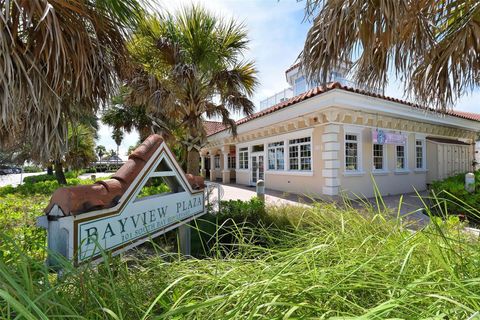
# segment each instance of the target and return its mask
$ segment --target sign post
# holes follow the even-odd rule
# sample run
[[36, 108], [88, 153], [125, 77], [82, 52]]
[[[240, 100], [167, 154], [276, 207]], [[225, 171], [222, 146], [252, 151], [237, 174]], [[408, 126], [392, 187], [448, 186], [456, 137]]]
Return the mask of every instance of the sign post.
[[[204, 178], [185, 175], [161, 137], [157, 135], [152, 135], [130, 155], [129, 159], [109, 180], [99, 181], [92, 185], [61, 188], [55, 192], [46, 211], [46, 216], [39, 219], [39, 223], [48, 229], [48, 246], [50, 250], [78, 263], [101, 259], [102, 250], [117, 254], [176, 228], [179, 228], [180, 245], [184, 254], [190, 254], [190, 230], [186, 224], [205, 213]], [[55, 265], [54, 259], [48, 259], [49, 264]]]

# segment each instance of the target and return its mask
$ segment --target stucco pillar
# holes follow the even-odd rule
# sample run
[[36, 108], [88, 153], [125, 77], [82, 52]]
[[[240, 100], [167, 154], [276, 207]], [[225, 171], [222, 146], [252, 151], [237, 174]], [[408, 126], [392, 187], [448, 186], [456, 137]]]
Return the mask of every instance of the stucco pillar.
[[210, 181], [214, 182], [216, 178], [215, 171], [215, 163], [214, 165], [215, 157], [214, 152], [211, 152], [210, 155]]
[[322, 141], [323, 147], [322, 158], [323, 164], [322, 175], [325, 182], [322, 191], [325, 195], [335, 196], [339, 194], [340, 181], [339, 177], [340, 159], [340, 142], [341, 140], [339, 136], [340, 130], [340, 126], [336, 124], [327, 124], [324, 128], [324, 132], [322, 135]]
[[230, 183], [230, 170], [228, 167], [228, 158], [230, 150], [230, 146], [227, 145], [222, 148], [223, 160], [222, 178], [222, 182], [227, 184]]
[[204, 176], [206, 176], [205, 159], [205, 155], [203, 154], [200, 155], [201, 159], [201, 168], [200, 172], [202, 177], [207, 178]]

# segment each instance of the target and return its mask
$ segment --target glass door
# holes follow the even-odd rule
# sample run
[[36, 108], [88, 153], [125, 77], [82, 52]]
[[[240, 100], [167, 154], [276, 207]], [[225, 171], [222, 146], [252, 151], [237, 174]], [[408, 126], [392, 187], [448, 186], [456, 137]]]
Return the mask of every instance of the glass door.
[[264, 157], [263, 153], [261, 154], [252, 154], [251, 159], [252, 168], [251, 171], [251, 181], [252, 185], [256, 185], [256, 183], [259, 179], [264, 180]]

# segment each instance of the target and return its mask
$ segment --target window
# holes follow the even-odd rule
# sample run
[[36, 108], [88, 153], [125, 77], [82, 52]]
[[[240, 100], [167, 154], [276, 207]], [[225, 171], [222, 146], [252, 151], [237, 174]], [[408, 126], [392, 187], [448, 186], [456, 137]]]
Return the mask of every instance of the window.
[[236, 167], [236, 159], [235, 155], [229, 155], [228, 158], [228, 169], [235, 169]]
[[214, 158], [214, 165], [215, 169], [220, 169], [220, 156], [218, 155], [217, 154]]
[[239, 169], [248, 169], [248, 147], [243, 147], [245, 148], [239, 148]]
[[346, 134], [345, 137], [345, 170], [348, 171], [358, 171], [359, 169], [359, 159], [358, 154], [359, 150], [358, 145], [358, 135], [352, 134]]
[[416, 140], [416, 169], [424, 169], [424, 141], [422, 140]]
[[289, 170], [293, 170], [310, 171], [311, 169], [311, 137], [304, 137], [306, 138], [295, 139], [289, 140]]
[[403, 145], [397, 145], [396, 148], [396, 169], [399, 170], [405, 170], [406, 168], [406, 155], [405, 146]]
[[284, 170], [284, 142], [276, 142], [274, 143], [269, 143], [268, 146], [268, 169], [271, 170]]
[[373, 170], [381, 171], [386, 169], [385, 163], [384, 146], [385, 145], [377, 144], [373, 144]]
[[305, 76], [298, 77], [300, 78], [295, 79], [294, 91], [294, 95], [298, 95], [306, 91], [306, 81]]

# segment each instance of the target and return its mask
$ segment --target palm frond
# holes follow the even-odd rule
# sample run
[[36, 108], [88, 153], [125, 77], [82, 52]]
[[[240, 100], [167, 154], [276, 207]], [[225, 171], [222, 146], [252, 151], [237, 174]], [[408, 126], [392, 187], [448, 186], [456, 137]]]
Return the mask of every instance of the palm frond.
[[386, 0], [376, 1], [344, 0], [307, 0], [306, 9], [306, 16], [313, 19], [301, 56], [302, 65], [309, 79], [323, 83], [327, 81], [329, 72], [346, 62], [353, 61], [352, 73], [355, 77], [355, 81], [368, 86], [383, 88], [388, 84], [390, 70], [405, 83], [408, 91], [418, 103], [430, 105], [442, 110], [453, 105], [456, 99], [465, 92], [480, 84], [479, 50], [480, 2], [471, 0], [427, 0], [405, 1]]
[[43, 159], [61, 156], [66, 149], [67, 128], [65, 121], [73, 112], [74, 106], [81, 105], [84, 110], [93, 114], [99, 105], [106, 102], [117, 83], [117, 75], [124, 76], [128, 65], [126, 58], [127, 53], [124, 43], [128, 26], [139, 17], [140, 4], [135, 0], [82, 0], [60, 1], [31, 0], [27, 1], [12, 0], [0, 2], [0, 142], [5, 145], [23, 135], [37, 141], [32, 150], [32, 154]]

